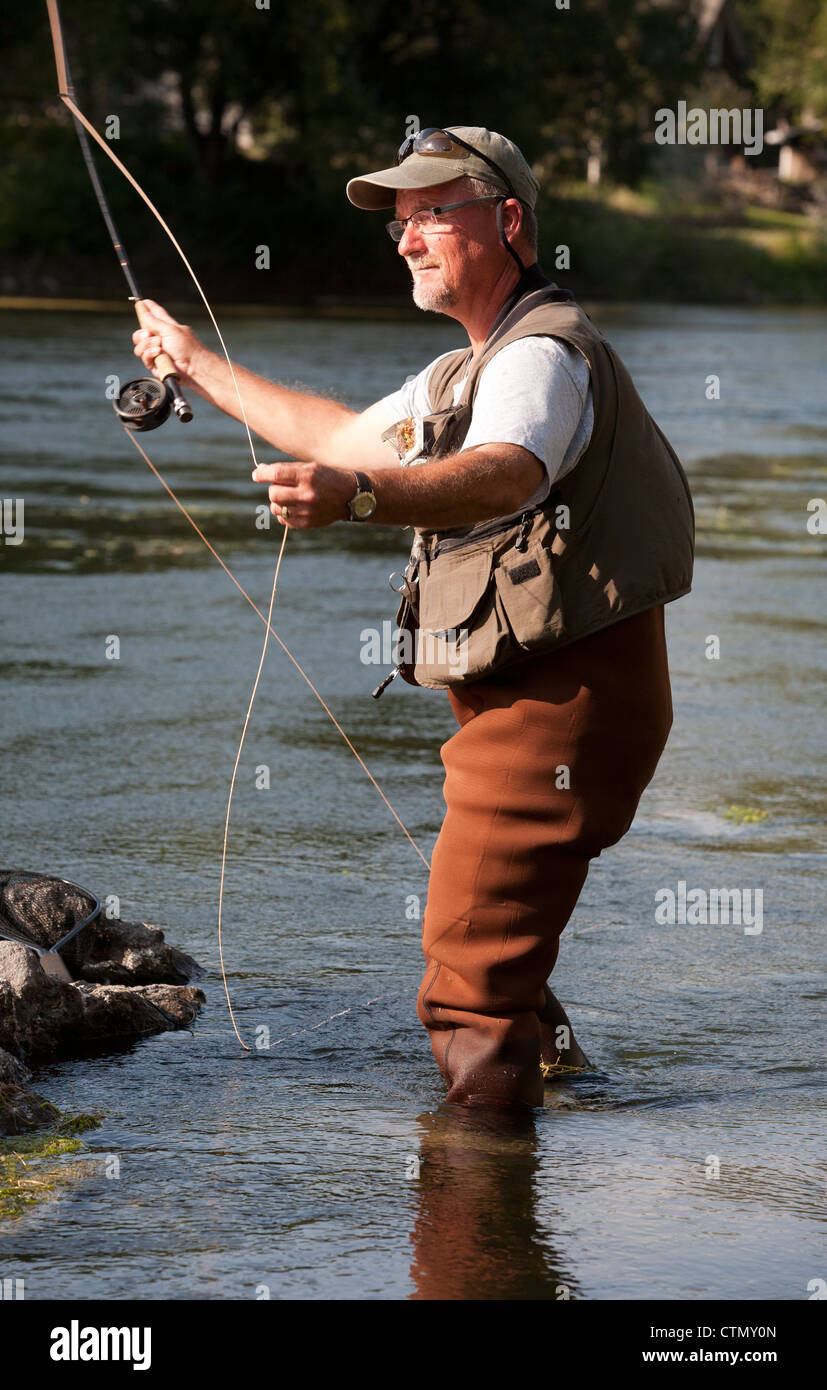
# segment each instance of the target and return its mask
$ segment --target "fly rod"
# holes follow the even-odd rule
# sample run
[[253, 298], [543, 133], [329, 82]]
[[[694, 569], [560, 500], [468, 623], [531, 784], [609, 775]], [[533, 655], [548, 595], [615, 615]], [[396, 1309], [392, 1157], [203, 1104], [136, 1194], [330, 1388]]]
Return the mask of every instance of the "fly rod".
[[[182, 423], [192, 420], [193, 412], [181, 389], [175, 365], [167, 353], [161, 352], [154, 361], [158, 377], [143, 378], [130, 381], [123, 386], [113, 404], [116, 414], [126, 428], [134, 432], [142, 432], [156, 428], [164, 423], [172, 409]], [[94, 193], [129, 290], [129, 297], [142, 328], [147, 326], [143, 300], [130, 262], [114, 221], [98, 172], [86, 131], [73, 113], [73, 120]], [[64, 44], [57, 0], [46, 0], [55, 56], [60, 97], [66, 97], [74, 104], [75, 94]]]

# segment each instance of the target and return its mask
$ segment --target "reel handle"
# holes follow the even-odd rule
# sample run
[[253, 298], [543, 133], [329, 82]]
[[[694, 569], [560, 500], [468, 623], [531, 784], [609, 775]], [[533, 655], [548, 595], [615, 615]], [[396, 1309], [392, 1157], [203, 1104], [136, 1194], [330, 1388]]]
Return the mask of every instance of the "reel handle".
[[[187, 422], [193, 418], [192, 410], [180, 389], [176, 365], [166, 352], [160, 352], [156, 358], [153, 369], [161, 381], [170, 383], [168, 388], [175, 413], [180, 420]], [[146, 321], [146, 312], [143, 308], [143, 300], [135, 298], [132, 302], [140, 325], [145, 328], [149, 327]]]

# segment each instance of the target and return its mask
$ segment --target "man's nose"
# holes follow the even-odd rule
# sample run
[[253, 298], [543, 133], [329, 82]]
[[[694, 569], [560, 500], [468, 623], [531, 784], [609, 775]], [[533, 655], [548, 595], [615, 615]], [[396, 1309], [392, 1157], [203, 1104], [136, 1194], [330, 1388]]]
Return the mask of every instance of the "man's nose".
[[422, 233], [412, 221], [406, 221], [402, 237], [398, 245], [399, 254], [403, 256], [420, 253], [425, 246], [425, 242]]

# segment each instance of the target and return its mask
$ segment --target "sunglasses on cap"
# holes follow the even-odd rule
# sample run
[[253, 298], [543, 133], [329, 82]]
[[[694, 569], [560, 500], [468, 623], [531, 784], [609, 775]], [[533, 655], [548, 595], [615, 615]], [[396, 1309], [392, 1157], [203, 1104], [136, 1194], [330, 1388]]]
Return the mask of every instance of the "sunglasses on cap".
[[401, 163], [412, 154], [459, 159], [466, 159], [470, 155], [474, 155], [488, 165], [504, 183], [512, 197], [518, 197], [509, 178], [498, 164], [480, 151], [457, 136], [440, 128], [428, 128], [408, 137], [398, 149], [397, 164]]

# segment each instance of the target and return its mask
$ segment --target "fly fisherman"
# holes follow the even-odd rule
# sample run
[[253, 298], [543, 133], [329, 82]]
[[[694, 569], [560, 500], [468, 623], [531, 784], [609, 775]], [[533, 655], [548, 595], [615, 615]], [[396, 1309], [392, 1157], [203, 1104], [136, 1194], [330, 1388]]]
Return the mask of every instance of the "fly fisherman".
[[[444, 745], [446, 815], [434, 850], [423, 933], [426, 968], [417, 1007], [453, 1102], [523, 1108], [542, 1104], [542, 1065], [586, 1063], [562, 1008], [548, 987], [560, 939], [586, 879], [590, 860], [624, 836], [667, 741], [672, 714], [663, 606], [691, 589], [695, 521], [686, 477], [671, 447], [647, 412], [621, 360], [568, 292], [549, 283], [536, 263], [536, 180], [516, 145], [488, 129], [461, 126], [422, 132], [403, 142], [396, 166], [349, 181], [346, 196], [360, 209], [396, 208], [388, 230], [411, 272], [415, 305], [456, 318], [468, 334], [470, 348], [444, 353], [396, 392], [359, 413], [326, 399], [286, 388], [235, 368], [252, 430], [298, 461], [258, 466], [252, 479], [267, 486], [272, 512], [287, 525], [306, 530], [338, 521], [415, 528], [413, 554], [401, 588], [402, 675], [416, 683], [446, 690], [460, 729]], [[161, 349], [174, 358], [182, 383], [237, 419], [238, 401], [227, 364], [157, 305], [145, 300], [148, 326], [133, 334], [136, 353], [150, 369]]]

